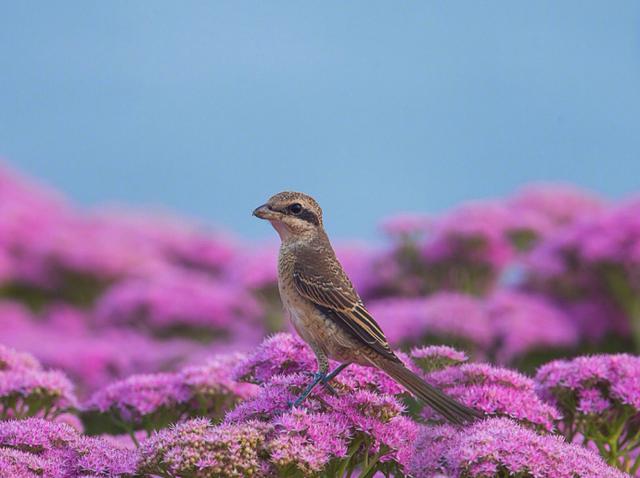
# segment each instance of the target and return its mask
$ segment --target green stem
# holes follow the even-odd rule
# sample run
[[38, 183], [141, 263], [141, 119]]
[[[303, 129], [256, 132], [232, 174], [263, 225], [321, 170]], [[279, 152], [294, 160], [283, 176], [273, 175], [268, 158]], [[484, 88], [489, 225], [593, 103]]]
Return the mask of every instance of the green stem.
[[631, 324], [633, 338], [636, 349], [636, 351], [640, 351], [640, 302], [637, 298], [630, 302], [627, 308]]
[[379, 452], [373, 457], [369, 463], [361, 473], [358, 478], [367, 478], [373, 471], [379, 460], [382, 455], [382, 452]]
[[611, 292], [615, 300], [618, 304], [628, 315], [632, 331], [632, 334], [636, 351], [640, 351], [640, 299], [629, 282], [623, 269], [617, 268], [606, 271], [606, 278]]
[[132, 440], [136, 448], [140, 448], [140, 444], [137, 439], [135, 435], [135, 431], [133, 429], [129, 429], [128, 432], [128, 433]]
[[635, 476], [637, 472], [640, 467], [640, 454], [636, 459], [633, 465], [629, 470], [628, 472], [631, 476]]
[[114, 416], [113, 418], [114, 422], [115, 422], [120, 425], [131, 438], [134, 444], [137, 448], [141, 447], [135, 435], [135, 430], [133, 426], [127, 422], [126, 421]]
[[362, 441], [362, 437], [358, 437], [350, 446], [347, 455], [335, 476], [338, 477], [343, 477], [351, 460], [358, 450]]

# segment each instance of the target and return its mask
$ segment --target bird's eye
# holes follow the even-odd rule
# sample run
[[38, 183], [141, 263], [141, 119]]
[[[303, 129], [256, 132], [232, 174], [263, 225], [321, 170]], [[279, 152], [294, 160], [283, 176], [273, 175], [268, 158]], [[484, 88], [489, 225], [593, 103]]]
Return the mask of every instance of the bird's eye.
[[298, 203], [293, 203], [295, 204], [290, 205], [288, 209], [292, 214], [296, 215], [301, 213], [303, 209], [302, 205]]

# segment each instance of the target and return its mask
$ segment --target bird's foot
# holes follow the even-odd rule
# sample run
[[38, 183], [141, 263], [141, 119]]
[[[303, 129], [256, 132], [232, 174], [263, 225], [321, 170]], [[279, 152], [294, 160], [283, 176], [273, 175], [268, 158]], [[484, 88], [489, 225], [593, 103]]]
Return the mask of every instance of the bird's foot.
[[349, 363], [343, 363], [337, 367], [330, 373], [326, 375], [322, 378], [321, 382], [325, 389], [333, 395], [337, 395], [336, 390], [331, 386], [329, 382], [335, 378], [342, 370], [349, 366]]
[[325, 390], [334, 396], [337, 396], [338, 394], [334, 387], [327, 382], [323, 381], [322, 380], [322, 384]]

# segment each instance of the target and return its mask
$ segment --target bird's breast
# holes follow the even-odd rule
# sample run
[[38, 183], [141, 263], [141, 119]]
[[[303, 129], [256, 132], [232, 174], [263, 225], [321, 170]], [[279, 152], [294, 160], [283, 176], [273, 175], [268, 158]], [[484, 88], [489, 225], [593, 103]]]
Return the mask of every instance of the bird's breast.
[[284, 306], [288, 312], [293, 326], [300, 337], [315, 349], [320, 349], [329, 357], [338, 361], [360, 363], [368, 366], [367, 361], [362, 357], [359, 348], [351, 336], [330, 318], [321, 312], [314, 304], [303, 298], [284, 281], [280, 285], [280, 292]]
[[278, 268], [278, 283], [279, 291], [283, 305], [289, 314], [293, 326], [302, 339], [316, 349], [322, 350], [327, 356], [338, 361], [368, 364], [361, 356], [360, 348], [351, 336], [333, 320], [321, 312], [312, 302], [300, 295], [295, 285], [294, 276], [295, 255], [292, 251], [281, 247]]
[[300, 297], [296, 290], [292, 280], [283, 279], [279, 281], [279, 290], [283, 305], [289, 314], [290, 319], [298, 334], [308, 343], [317, 343], [322, 340], [321, 333], [322, 324], [323, 320], [315, 314], [315, 308], [311, 303]]

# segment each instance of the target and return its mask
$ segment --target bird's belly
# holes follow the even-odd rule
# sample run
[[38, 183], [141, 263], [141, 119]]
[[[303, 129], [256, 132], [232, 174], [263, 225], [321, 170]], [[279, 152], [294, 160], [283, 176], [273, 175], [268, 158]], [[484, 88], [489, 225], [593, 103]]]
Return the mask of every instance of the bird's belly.
[[306, 342], [312, 345], [320, 345], [322, 342], [322, 338], [318, 332], [317, 327], [308, 320], [307, 314], [294, 308], [288, 308], [291, 323], [300, 337]]
[[294, 308], [289, 308], [290, 318], [294, 327], [303, 340], [308, 343], [314, 348], [319, 348], [330, 358], [337, 361], [357, 363], [368, 365], [370, 364], [360, 354], [358, 346], [350, 336], [339, 326], [315, 308], [311, 308], [302, 310]]

